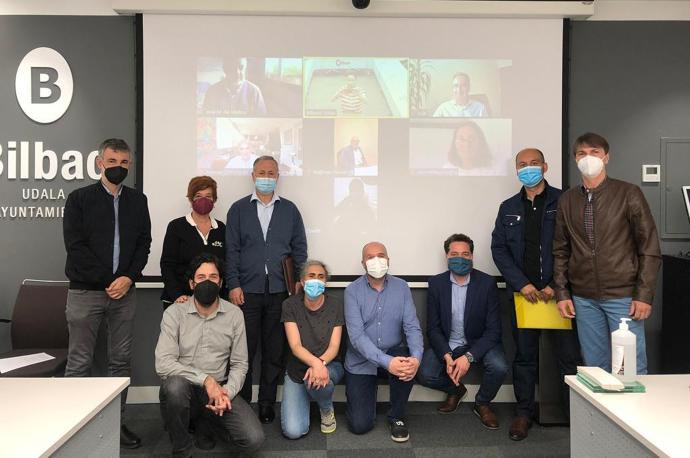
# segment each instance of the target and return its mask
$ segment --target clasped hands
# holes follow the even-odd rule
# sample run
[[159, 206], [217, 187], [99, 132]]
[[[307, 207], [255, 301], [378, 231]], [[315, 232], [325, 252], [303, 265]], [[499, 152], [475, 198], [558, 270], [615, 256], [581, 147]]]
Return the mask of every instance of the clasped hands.
[[470, 367], [470, 363], [467, 356], [463, 355], [455, 359], [454, 360], [450, 353], [448, 353], [444, 355], [444, 359], [446, 366], [446, 370], [447, 374], [453, 383], [457, 386], [459, 386], [461, 378], [466, 374]]
[[415, 376], [419, 367], [419, 360], [414, 357], [401, 357], [393, 357], [390, 362], [388, 368], [388, 372], [396, 376], [402, 381], [411, 381]]
[[204, 382], [204, 389], [205, 387], [209, 399], [208, 403], [205, 407], [218, 416], [223, 416], [223, 412], [231, 410], [231, 402], [226, 388], [222, 387], [213, 377], [207, 376]]
[[319, 359], [319, 362], [314, 364], [308, 368], [303, 379], [308, 389], [318, 390], [328, 385], [330, 378], [329, 372], [326, 365]]
[[551, 287], [547, 286], [541, 290], [537, 290], [537, 289], [533, 284], [529, 283], [523, 287], [520, 292], [529, 302], [534, 303], [540, 300], [547, 302], [553, 298], [555, 294], [555, 292]]

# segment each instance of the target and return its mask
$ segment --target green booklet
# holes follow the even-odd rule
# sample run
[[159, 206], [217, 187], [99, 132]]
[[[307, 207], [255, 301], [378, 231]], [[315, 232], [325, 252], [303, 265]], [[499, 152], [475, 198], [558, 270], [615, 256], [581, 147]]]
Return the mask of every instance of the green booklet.
[[625, 387], [622, 391], [608, 390], [603, 388], [594, 381], [589, 379], [583, 374], [578, 373], [577, 378], [580, 382], [586, 386], [592, 391], [596, 393], [643, 393], [647, 391], [644, 385], [637, 381], [627, 382], [623, 382]]

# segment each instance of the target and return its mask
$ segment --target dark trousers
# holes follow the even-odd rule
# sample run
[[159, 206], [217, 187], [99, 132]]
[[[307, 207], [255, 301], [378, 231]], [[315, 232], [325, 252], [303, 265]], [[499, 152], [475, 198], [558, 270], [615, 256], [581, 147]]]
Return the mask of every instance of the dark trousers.
[[[398, 377], [391, 374], [386, 370], [379, 368], [377, 375], [370, 375], [352, 374], [346, 370], [345, 375], [347, 404], [346, 409], [346, 415], [350, 431], [356, 434], [363, 434], [374, 428], [376, 417], [377, 382], [379, 378], [387, 379], [390, 391], [390, 409], [388, 413], [389, 422], [399, 419], [404, 419], [407, 402], [414, 383], [414, 379], [407, 382], [401, 381]], [[410, 356], [407, 347], [396, 347], [388, 351], [389, 356]]]
[[[107, 331], [108, 376], [127, 377], [131, 376], [131, 355], [133, 335], [133, 322], [136, 306], [136, 291], [133, 285], [122, 299], [113, 300], [103, 291], [69, 289], [66, 306], [66, 316], [69, 332], [68, 359], [65, 371], [65, 377], [85, 377], [90, 375], [94, 360], [94, 353], [98, 337], [98, 332], [102, 322], [106, 321]], [[124, 421], [124, 413], [127, 394], [126, 389], [121, 396], [121, 421]]]
[[[489, 405], [496, 395], [502, 384], [508, 371], [508, 364], [501, 345], [497, 345], [486, 353], [479, 362], [483, 366], [484, 372], [480, 387], [475, 398], [475, 403], [479, 405]], [[451, 394], [457, 393], [457, 388], [453, 383], [447, 373], [445, 362], [439, 358], [432, 349], [426, 349], [417, 376], [418, 382], [424, 386]], [[455, 359], [463, 355], [470, 350], [470, 345], [454, 348], [452, 357]]]
[[[516, 415], [532, 418], [535, 412], [535, 387], [538, 379], [539, 369], [539, 340], [542, 330], [536, 329], [517, 329], [514, 304], [511, 312], [513, 335], [516, 346], [516, 352], [513, 364], [513, 383], [515, 396], [517, 401], [516, 408]], [[576, 374], [577, 366], [582, 364], [577, 332], [573, 330], [560, 330], [546, 331], [554, 333], [556, 342], [556, 351], [559, 369], [561, 401], [567, 415], [569, 410], [569, 396], [568, 389], [564, 382], [564, 376]]]
[[[243, 387], [239, 393], [247, 402], [251, 402], [253, 365], [255, 358], [259, 341], [261, 342], [261, 367], [258, 400], [259, 404], [273, 404], [276, 400], [277, 388], [285, 371], [285, 356], [287, 347], [284, 326], [281, 322], [282, 303], [288, 296], [288, 292], [275, 293], [271, 294], [267, 292], [262, 294], [245, 293], [245, 304], [241, 307], [244, 314], [248, 351], [248, 370]], [[268, 281], [265, 289], [268, 291]]]
[[211, 430], [220, 428], [229, 434], [231, 440], [246, 452], [251, 453], [257, 450], [262, 444], [264, 440], [264, 435], [262, 427], [250, 406], [241, 397], [237, 396], [231, 401], [231, 410], [226, 412], [221, 416], [215, 415], [204, 407], [208, 402], [208, 397], [205, 389], [201, 386], [195, 385], [180, 376], [172, 376], [164, 380], [161, 387], [161, 399], [165, 399], [164, 418], [172, 444], [173, 456], [190, 456], [193, 449], [193, 439], [188, 430], [191, 418], [194, 423], [208, 422]]

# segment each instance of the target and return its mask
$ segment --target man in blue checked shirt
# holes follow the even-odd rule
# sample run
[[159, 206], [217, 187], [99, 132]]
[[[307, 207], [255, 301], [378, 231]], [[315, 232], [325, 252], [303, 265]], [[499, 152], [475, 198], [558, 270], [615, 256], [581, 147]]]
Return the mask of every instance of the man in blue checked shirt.
[[388, 378], [391, 408], [388, 414], [392, 441], [405, 442], [410, 438], [404, 419], [405, 409], [423, 353], [423, 338], [409, 287], [405, 281], [388, 274], [389, 257], [385, 246], [379, 242], [370, 242], [362, 248], [362, 264], [367, 272], [349, 285], [345, 291], [345, 316], [348, 335], [348, 349], [345, 361], [348, 428], [355, 434], [363, 434], [374, 428], [376, 413], [377, 377]]

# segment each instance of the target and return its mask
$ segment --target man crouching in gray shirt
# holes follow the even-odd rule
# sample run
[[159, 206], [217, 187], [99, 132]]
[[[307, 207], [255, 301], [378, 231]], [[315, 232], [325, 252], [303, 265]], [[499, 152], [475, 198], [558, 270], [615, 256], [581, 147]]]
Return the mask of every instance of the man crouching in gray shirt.
[[[243, 384], [248, 369], [246, 336], [243, 314], [238, 307], [220, 298], [219, 292], [223, 277], [222, 261], [213, 255], [204, 253], [198, 256], [191, 262], [189, 272], [189, 284], [194, 293], [187, 302], [173, 304], [165, 310], [161, 324], [161, 330], [155, 353], [156, 372], [163, 380], [161, 388], [161, 409], [172, 444], [173, 456], [190, 457], [195, 444], [200, 449], [211, 449], [216, 445], [208, 427], [219, 426], [225, 430], [236, 445], [250, 453], [256, 451], [264, 441], [264, 433], [257, 417], [247, 403], [237, 395]], [[196, 437], [194, 442], [188, 431], [190, 418], [196, 427]]]

